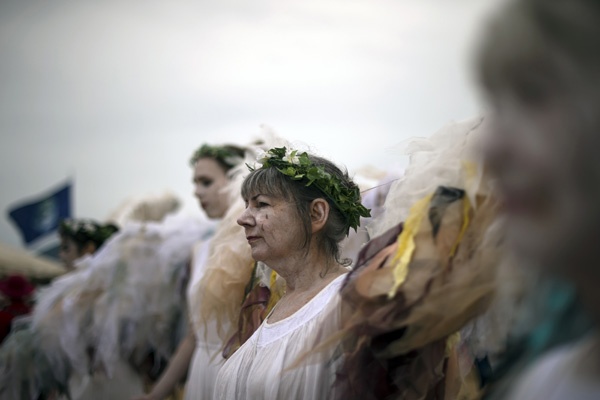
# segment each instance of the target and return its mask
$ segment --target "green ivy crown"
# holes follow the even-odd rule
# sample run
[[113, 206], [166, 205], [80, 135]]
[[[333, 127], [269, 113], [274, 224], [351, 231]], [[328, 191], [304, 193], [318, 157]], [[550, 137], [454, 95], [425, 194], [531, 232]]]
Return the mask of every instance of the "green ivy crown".
[[102, 243], [118, 230], [113, 224], [102, 225], [90, 219], [64, 219], [60, 224], [60, 231], [67, 235], [78, 239], [79, 240], [88, 240], [97, 243]]
[[242, 160], [242, 157], [233, 150], [227, 147], [223, 146], [213, 146], [206, 144], [197, 149], [194, 153], [190, 160], [190, 165], [194, 166], [197, 161], [202, 158], [214, 158], [220, 160], [232, 168], [239, 164]]
[[[291, 179], [297, 181], [304, 181], [307, 187], [313, 185], [317, 188], [328, 198], [332, 201], [335, 206], [346, 219], [347, 225], [347, 232], [352, 228], [356, 231], [360, 223], [360, 217], [370, 217], [370, 210], [365, 207], [361, 204], [360, 189], [356, 186], [349, 187], [345, 185], [336, 177], [325, 171], [325, 167], [314, 165], [311, 161], [307, 152], [300, 153], [296, 150], [288, 149], [284, 147], [270, 149], [256, 161], [261, 165], [261, 169], [270, 167], [274, 167], [280, 172]], [[252, 171], [256, 169], [248, 165], [248, 168]]]

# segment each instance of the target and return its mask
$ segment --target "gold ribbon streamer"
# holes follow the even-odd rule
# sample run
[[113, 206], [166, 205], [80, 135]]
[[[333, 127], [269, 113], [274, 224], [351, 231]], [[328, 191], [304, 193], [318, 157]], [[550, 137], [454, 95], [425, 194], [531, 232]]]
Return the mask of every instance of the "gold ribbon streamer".
[[[420, 228], [423, 217], [425, 216], [429, 207], [433, 194], [430, 194], [416, 203], [411, 208], [403, 230], [397, 239], [398, 248], [391, 263], [394, 267], [393, 276], [394, 281], [392, 287], [388, 293], [388, 298], [393, 298], [399, 288], [405, 280], [408, 274], [408, 268], [413, 256], [416, 247], [414, 238]], [[454, 257], [470, 223], [470, 217], [471, 203], [467, 195], [462, 199], [463, 205], [463, 220], [460, 232], [452, 248], [449, 256]]]
[[271, 271], [269, 287], [270, 291], [270, 297], [267, 306], [266, 313], [267, 315], [281, 298], [283, 294], [280, 288], [277, 288], [276, 285], [277, 273], [273, 270]]
[[415, 244], [414, 237], [420, 227], [422, 220], [428, 209], [433, 193], [415, 203], [411, 208], [402, 232], [398, 238], [398, 249], [391, 263], [394, 267], [393, 276], [394, 282], [388, 294], [388, 298], [393, 298], [399, 288], [405, 280], [408, 273], [408, 266], [412, 258], [415, 248]]

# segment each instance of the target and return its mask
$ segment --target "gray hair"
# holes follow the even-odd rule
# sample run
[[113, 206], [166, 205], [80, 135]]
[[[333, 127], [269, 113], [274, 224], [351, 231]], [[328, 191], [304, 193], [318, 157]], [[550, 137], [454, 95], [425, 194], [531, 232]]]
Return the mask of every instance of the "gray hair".
[[569, 108], [569, 115], [574, 143], [578, 143], [578, 157], [585, 172], [578, 178], [587, 180], [589, 190], [600, 189], [600, 159], [596, 156], [600, 145], [600, 2], [592, 0], [514, 0], [491, 21], [478, 53], [478, 75], [485, 89], [492, 95], [499, 90], [512, 90], [515, 95], [526, 104], [535, 104], [553, 93], [564, 97]]
[[535, 89], [526, 78], [534, 76], [541, 76], [552, 81], [559, 77], [562, 84], [571, 84], [578, 79], [584, 80], [586, 87], [594, 86], [593, 92], [600, 93], [600, 32], [600, 3], [595, 0], [513, 0], [503, 11], [490, 21], [487, 33], [479, 46], [478, 59], [478, 75], [487, 90], [493, 90], [506, 85], [513, 86], [520, 86], [525, 95], [535, 95]]

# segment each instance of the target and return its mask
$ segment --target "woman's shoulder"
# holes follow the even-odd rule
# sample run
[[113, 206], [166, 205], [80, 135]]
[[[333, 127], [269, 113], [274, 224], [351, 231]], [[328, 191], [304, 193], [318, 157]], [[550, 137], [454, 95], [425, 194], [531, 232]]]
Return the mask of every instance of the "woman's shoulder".
[[295, 321], [300, 324], [308, 322], [313, 318], [318, 315], [333, 304], [332, 299], [337, 295], [338, 295], [347, 273], [343, 273], [333, 279], [312, 298], [297, 311], [288, 317], [282, 320], [272, 324], [266, 323], [267, 326], [273, 326], [281, 323], [283, 325], [288, 321]]
[[343, 283], [346, 278], [348, 271], [346, 270], [334, 278], [322, 289], [314, 297], [308, 304], [310, 304], [313, 300], [317, 303], [326, 305], [332, 297], [338, 294]]

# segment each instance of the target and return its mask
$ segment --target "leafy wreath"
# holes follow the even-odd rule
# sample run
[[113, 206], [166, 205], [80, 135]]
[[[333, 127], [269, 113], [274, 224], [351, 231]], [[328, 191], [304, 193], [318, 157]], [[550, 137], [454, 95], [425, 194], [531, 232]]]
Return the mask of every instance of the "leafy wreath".
[[60, 224], [60, 232], [78, 240], [87, 240], [92, 241], [98, 244], [101, 244], [119, 229], [112, 224], [102, 225], [90, 219], [64, 219]]
[[193, 166], [199, 159], [204, 158], [214, 158], [219, 160], [231, 167], [234, 167], [242, 161], [242, 158], [233, 150], [227, 147], [223, 146], [213, 146], [206, 144], [197, 149], [194, 153], [190, 160], [190, 165]]
[[[345, 185], [336, 177], [325, 171], [324, 167], [313, 164], [310, 159], [308, 153], [304, 152], [300, 153], [296, 150], [288, 149], [285, 147], [273, 148], [261, 155], [257, 162], [261, 164], [261, 168], [273, 167], [286, 176], [293, 180], [306, 182], [306, 186], [313, 185], [329, 198], [346, 219], [348, 233], [351, 227], [356, 231], [360, 223], [360, 217], [370, 217], [370, 210], [365, 207], [361, 204], [360, 189], [356, 186], [349, 187]], [[248, 165], [248, 167], [252, 172], [255, 168]]]

